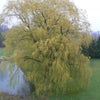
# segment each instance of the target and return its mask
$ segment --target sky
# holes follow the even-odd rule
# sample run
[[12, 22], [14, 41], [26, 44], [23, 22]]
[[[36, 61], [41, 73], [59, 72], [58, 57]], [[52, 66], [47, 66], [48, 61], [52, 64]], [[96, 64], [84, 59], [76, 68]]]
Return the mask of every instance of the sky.
[[5, 5], [7, 0], [0, 0], [0, 12], [2, 12], [2, 9], [4, 5]]
[[[78, 8], [86, 10], [88, 17], [88, 21], [89, 21], [91, 25], [91, 29], [94, 31], [100, 31], [100, 0], [70, 0], [73, 1]], [[4, 3], [5, 5], [7, 0], [0, 0], [0, 12], [1, 12], [4, 5]]]
[[91, 25], [91, 29], [94, 31], [100, 31], [100, 0], [72, 0], [76, 5], [78, 8], [86, 10], [88, 17], [88, 21], [89, 21]]

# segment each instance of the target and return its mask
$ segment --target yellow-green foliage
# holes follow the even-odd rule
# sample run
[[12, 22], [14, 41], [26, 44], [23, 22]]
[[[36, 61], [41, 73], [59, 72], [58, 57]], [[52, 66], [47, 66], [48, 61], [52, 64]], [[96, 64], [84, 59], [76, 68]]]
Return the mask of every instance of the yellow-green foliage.
[[10, 61], [17, 62], [18, 65], [24, 73], [28, 82], [32, 85], [32, 84], [35, 85], [35, 89], [37, 94], [40, 95], [51, 95], [55, 93], [60, 93], [58, 92], [67, 93], [72, 91], [76, 91], [82, 87], [86, 84], [88, 84], [91, 75], [91, 71], [89, 67], [88, 68], [89, 59], [82, 54], [81, 53], [81, 44], [83, 43], [87, 45], [90, 42], [91, 38], [89, 34], [91, 30], [90, 31], [90, 26], [86, 19], [85, 15], [71, 2], [68, 0], [20, 0], [12, 1], [10, 0], [4, 10], [3, 15], [7, 16], [8, 18], [12, 18], [12, 15], [13, 16], [17, 17], [19, 21], [18, 25], [14, 26], [9, 30], [5, 36], [5, 42], [6, 48], [12, 55], [9, 59]]
[[33, 65], [33, 70], [31, 70], [28, 72], [27, 73], [27, 79], [28, 81], [32, 81], [32, 79], [34, 83], [36, 88], [36, 92], [39, 94], [43, 94], [47, 95], [49, 93], [50, 96], [50, 93], [54, 93], [54, 92], [58, 93], [59, 91], [63, 93], [67, 93], [69, 92], [76, 91], [81, 88], [85, 85], [89, 83], [90, 75], [91, 77], [91, 71], [89, 67], [87, 66], [89, 62], [88, 58], [81, 54], [80, 49], [76, 41], [69, 40], [69, 39], [61, 35], [59, 35], [51, 39], [48, 39], [44, 41], [37, 42], [33, 47], [34, 48], [33, 51], [32, 56], [33, 60], [35, 58], [39, 60], [39, 62], [34, 62]]

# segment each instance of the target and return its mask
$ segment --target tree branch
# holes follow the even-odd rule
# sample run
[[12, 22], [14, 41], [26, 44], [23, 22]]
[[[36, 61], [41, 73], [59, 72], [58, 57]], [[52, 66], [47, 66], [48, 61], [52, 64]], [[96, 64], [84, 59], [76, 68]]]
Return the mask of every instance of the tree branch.
[[27, 56], [23, 56], [25, 57], [21, 57], [24, 58], [26, 61], [26, 59], [30, 59], [35, 61], [41, 63], [41, 61], [37, 59]]

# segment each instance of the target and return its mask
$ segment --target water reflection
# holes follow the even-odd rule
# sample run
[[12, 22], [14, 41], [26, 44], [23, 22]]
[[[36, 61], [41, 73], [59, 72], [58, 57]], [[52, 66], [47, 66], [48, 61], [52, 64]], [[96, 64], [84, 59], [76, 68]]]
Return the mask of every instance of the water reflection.
[[[6, 64], [6, 67], [3, 66], [3, 67], [1, 67], [2, 63], [5, 63], [3, 62], [1, 62], [0, 69], [0, 92], [4, 91], [2, 92], [8, 92], [10, 94], [22, 94], [20, 95], [25, 94], [26, 94], [30, 92], [28, 83], [25, 81], [24, 75], [22, 71], [18, 68], [16, 62], [14, 65], [13, 63], [12, 72], [8, 69], [11, 67], [10, 64], [11, 63], [5, 62]], [[10, 84], [10, 80], [12, 76], [12, 79], [13, 77], [11, 87]], [[3, 72], [4, 68], [5, 68], [4, 74]]]

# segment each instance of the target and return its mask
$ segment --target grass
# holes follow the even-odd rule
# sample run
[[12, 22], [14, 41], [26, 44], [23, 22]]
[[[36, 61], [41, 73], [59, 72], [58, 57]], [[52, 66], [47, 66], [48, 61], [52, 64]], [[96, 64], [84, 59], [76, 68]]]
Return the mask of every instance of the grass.
[[3, 50], [3, 48], [0, 48], [0, 56], [6, 56], [6, 55]]
[[60, 95], [57, 97], [50, 98], [53, 100], [57, 100], [55, 99], [58, 98], [58, 100], [100, 100], [100, 59], [92, 59], [90, 65], [91, 68], [93, 72], [93, 74], [91, 78], [90, 84], [88, 88], [85, 88], [77, 93], [78, 94], [74, 94], [69, 96], [62, 96]]
[[[93, 74], [91, 78], [89, 87], [87, 88], [82, 89], [82, 90], [75, 94], [67, 96], [65, 95], [60, 95], [56, 97], [56, 96], [51, 97], [50, 100], [100, 100], [100, 59], [93, 59], [89, 62], [91, 62], [90, 65], [91, 68], [93, 72]], [[8, 56], [8, 55], [4, 53], [3, 49], [0, 49], [0, 56]], [[25, 100], [27, 100], [26, 98]], [[40, 98], [39, 100], [41, 100]]]
[[6, 53], [4, 49], [5, 48], [0, 48], [0, 56], [4, 56], [8, 57], [10, 55]]

